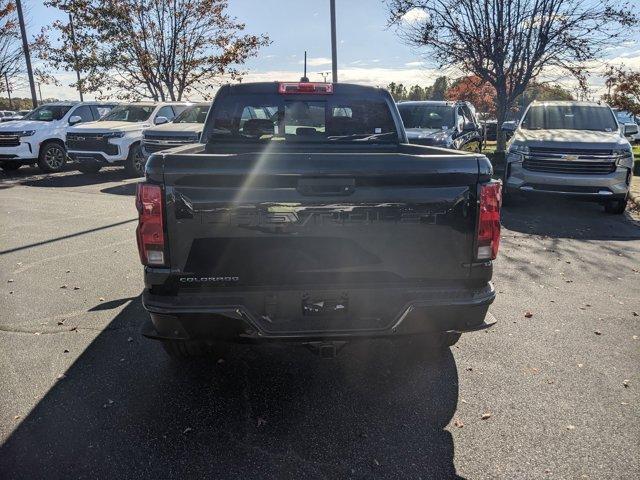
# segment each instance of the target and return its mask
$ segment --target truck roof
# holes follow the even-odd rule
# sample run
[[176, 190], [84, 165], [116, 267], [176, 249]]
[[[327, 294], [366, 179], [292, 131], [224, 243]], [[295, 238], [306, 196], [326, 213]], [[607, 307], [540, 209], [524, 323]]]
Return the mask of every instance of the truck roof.
[[[264, 82], [255, 82], [232, 84], [225, 84], [220, 90], [228, 89], [230, 94], [267, 94], [277, 92], [278, 85], [281, 83], [306, 83], [295, 80], [291, 81], [283, 80], [282, 81]], [[378, 87], [374, 87], [356, 84], [344, 83], [336, 83], [332, 85], [334, 93], [348, 94], [352, 92], [358, 92], [360, 93], [368, 91], [371, 93], [378, 93], [386, 92], [386, 90]], [[307, 82], [310, 83], [322, 84], [326, 82]]]
[[556, 106], [589, 106], [598, 107], [607, 106], [606, 104], [597, 102], [589, 101], [532, 101], [531, 105]]

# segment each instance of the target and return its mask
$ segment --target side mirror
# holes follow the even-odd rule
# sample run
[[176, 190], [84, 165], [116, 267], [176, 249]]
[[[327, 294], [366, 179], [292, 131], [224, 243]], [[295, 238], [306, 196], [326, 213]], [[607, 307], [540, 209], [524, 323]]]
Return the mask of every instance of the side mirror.
[[165, 124], [169, 122], [168, 118], [163, 116], [159, 116], [155, 118], [154, 123], [156, 125], [160, 125]]
[[82, 118], [80, 116], [76, 115], [69, 117], [69, 125], [71, 125], [72, 126], [82, 122]]
[[624, 125], [624, 135], [627, 136], [631, 136], [635, 135], [639, 133], [639, 128], [637, 127], [639, 126], [634, 123], [629, 123]]
[[517, 125], [515, 121], [507, 121], [502, 124], [501, 129], [502, 131], [507, 132], [513, 132], [517, 129]]

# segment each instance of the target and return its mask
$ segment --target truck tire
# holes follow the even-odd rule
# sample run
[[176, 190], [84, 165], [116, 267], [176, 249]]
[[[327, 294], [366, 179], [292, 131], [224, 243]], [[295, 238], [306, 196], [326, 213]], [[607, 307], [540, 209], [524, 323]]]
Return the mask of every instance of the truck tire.
[[623, 199], [611, 200], [606, 202], [604, 206], [605, 212], [611, 214], [623, 214], [626, 208], [628, 196], [627, 194]]
[[141, 146], [139, 143], [134, 145], [129, 149], [129, 154], [125, 162], [125, 171], [128, 176], [133, 177], [139, 177], [144, 176], [145, 173], [144, 170], [146, 162], [142, 152]]
[[22, 165], [22, 163], [13, 161], [6, 161], [8, 162], [3, 162], [0, 164], [0, 168], [1, 168], [5, 171], [15, 171], [19, 169]]
[[96, 162], [95, 163], [85, 162], [80, 162], [77, 166], [78, 171], [79, 171], [86, 174], [95, 174], [99, 172], [102, 167], [101, 165]]
[[47, 141], [41, 146], [37, 164], [42, 171], [48, 173], [53, 173], [61, 171], [65, 164], [67, 159], [66, 149], [63, 145], [55, 141]]

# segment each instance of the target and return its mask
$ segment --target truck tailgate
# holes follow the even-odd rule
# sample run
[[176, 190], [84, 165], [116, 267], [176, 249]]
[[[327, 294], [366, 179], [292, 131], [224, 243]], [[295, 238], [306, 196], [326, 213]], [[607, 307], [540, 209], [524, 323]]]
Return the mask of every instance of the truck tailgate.
[[408, 155], [399, 153], [291, 153], [266, 151], [262, 152], [224, 155], [170, 154], [164, 157], [164, 177], [169, 261], [178, 285], [198, 288], [243, 287], [329, 286], [333, 288], [379, 284], [412, 284], [416, 285], [458, 283], [469, 278], [475, 230], [478, 159], [472, 155]]

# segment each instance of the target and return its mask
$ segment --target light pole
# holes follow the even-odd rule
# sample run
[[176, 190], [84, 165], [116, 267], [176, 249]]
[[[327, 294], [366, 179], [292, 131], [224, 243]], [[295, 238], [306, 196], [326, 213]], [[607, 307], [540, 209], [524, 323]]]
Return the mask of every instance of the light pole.
[[77, 45], [76, 44], [74, 28], [73, 22], [73, 18], [71, 12], [69, 12], [69, 19], [70, 33], [73, 52], [74, 58], [74, 68], [76, 72], [77, 78], [77, 88], [79, 93], [80, 101], [83, 102], [83, 93], [81, 84], [81, 80], [80, 71], [78, 67]]
[[330, 6], [331, 28], [331, 39], [332, 61], [332, 79], [333, 83], [338, 83], [337, 64], [337, 57], [336, 34], [336, 23], [335, 4], [335, 0], [330, 0]]
[[21, 3], [21, 0], [16, 0], [16, 6], [22, 39], [23, 49], [29, 82], [33, 108], [37, 108], [38, 105], [32, 69], [28, 42]]

